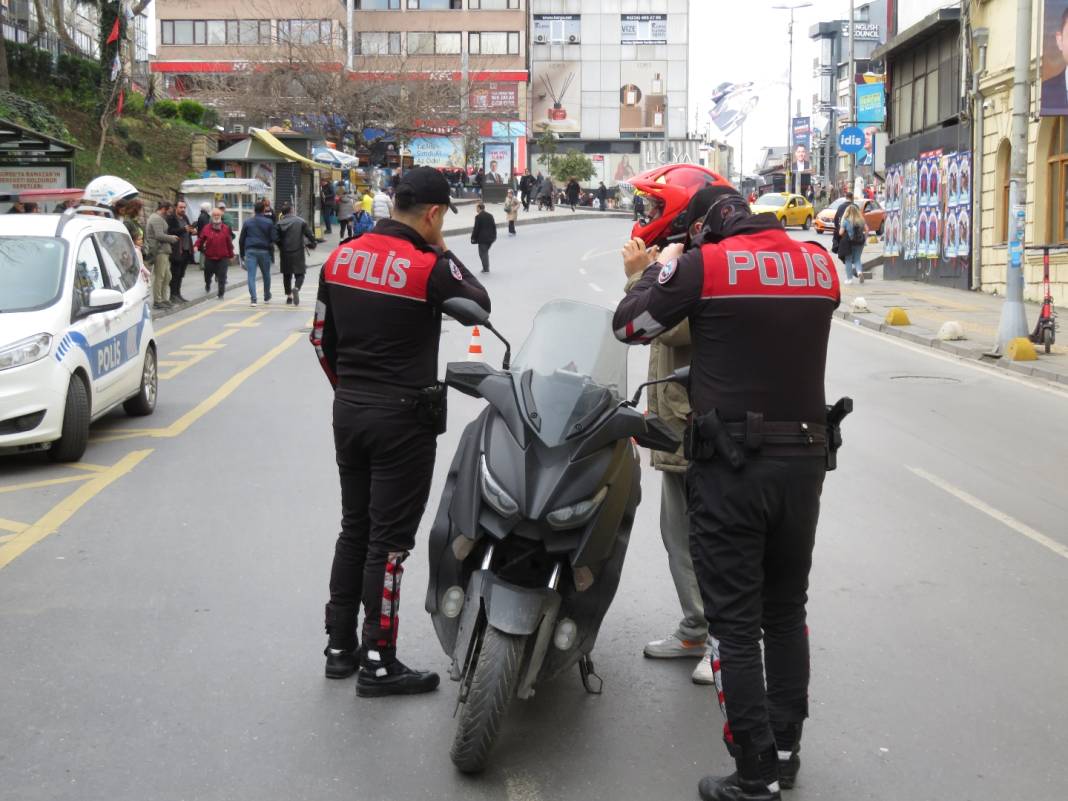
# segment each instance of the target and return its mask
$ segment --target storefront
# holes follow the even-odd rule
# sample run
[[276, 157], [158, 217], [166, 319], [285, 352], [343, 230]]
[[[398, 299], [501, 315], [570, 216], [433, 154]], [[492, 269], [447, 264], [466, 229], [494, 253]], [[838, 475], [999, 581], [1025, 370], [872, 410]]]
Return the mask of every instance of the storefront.
[[22, 192], [37, 190], [63, 189], [74, 186], [74, 164], [75, 146], [6, 121], [0, 121], [0, 213], [6, 212]]

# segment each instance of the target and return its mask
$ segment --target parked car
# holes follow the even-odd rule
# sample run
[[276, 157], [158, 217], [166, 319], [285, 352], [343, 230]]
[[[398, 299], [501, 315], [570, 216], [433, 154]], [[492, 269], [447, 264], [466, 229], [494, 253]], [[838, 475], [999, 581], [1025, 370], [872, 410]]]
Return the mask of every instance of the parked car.
[[785, 193], [770, 192], [759, 196], [751, 206], [753, 213], [762, 213], [769, 212], [774, 213], [784, 227], [791, 225], [799, 226], [807, 230], [811, 225], [815, 216], [814, 208], [808, 200], [800, 195]]
[[[863, 199], [860, 204], [861, 211], [865, 219], [867, 231], [882, 235], [886, 212], [876, 200]], [[840, 198], [834, 201], [817, 215], [815, 222], [815, 228], [818, 234], [833, 233], [834, 215], [839, 207], [846, 202], [844, 198]]]
[[149, 415], [155, 410], [158, 382], [150, 278], [123, 224], [107, 216], [69, 210], [61, 215], [0, 215], [0, 453], [47, 449], [53, 461], [78, 461], [86, 449], [90, 423], [121, 404], [130, 415]]

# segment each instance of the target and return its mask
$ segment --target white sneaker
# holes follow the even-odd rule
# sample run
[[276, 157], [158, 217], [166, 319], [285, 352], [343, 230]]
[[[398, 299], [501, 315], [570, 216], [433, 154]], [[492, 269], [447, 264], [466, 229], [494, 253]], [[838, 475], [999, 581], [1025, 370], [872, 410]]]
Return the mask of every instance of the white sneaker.
[[710, 647], [708, 647], [692, 674], [692, 682], [699, 685], [715, 685], [714, 673], [712, 667], [712, 652]]
[[853, 279], [851, 277], [847, 276], [846, 277], [844, 283], [848, 285], [853, 283]]
[[644, 656], [651, 658], [673, 658], [692, 657], [701, 654], [705, 648], [705, 640], [686, 640], [679, 638], [675, 632], [665, 638], [649, 642], [644, 648]]

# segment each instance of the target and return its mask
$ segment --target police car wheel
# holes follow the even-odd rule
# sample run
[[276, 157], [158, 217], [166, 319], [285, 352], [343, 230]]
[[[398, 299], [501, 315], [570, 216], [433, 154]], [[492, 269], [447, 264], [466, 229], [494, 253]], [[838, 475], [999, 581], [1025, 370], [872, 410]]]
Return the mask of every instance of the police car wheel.
[[156, 352], [154, 346], [150, 345], [147, 349], [144, 362], [141, 382], [138, 393], [124, 402], [123, 406], [125, 411], [132, 416], [144, 416], [152, 414], [155, 408], [158, 390], [158, 377]]
[[71, 462], [80, 460], [86, 449], [89, 435], [90, 409], [88, 392], [83, 379], [75, 374], [70, 381], [66, 398], [60, 439], [54, 442], [48, 452], [52, 462]]

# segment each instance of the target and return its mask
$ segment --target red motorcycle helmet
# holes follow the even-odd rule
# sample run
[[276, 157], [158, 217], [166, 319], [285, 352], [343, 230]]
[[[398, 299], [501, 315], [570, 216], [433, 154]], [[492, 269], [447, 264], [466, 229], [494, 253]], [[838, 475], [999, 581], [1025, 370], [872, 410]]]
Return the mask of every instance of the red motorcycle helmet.
[[672, 241], [683, 241], [686, 235], [683, 216], [693, 196], [701, 189], [714, 185], [735, 188], [724, 177], [706, 168], [690, 164], [673, 164], [653, 169], [637, 175], [628, 182], [643, 195], [644, 209], [642, 215], [632, 228], [631, 238], [641, 238], [647, 247], [664, 246]]

